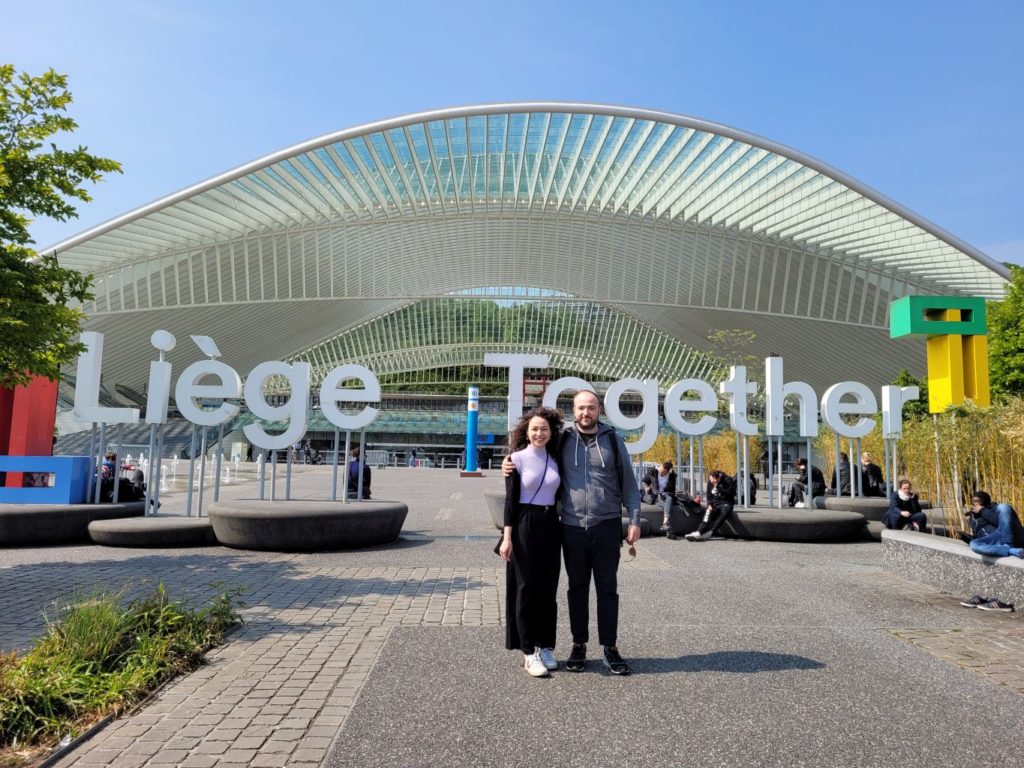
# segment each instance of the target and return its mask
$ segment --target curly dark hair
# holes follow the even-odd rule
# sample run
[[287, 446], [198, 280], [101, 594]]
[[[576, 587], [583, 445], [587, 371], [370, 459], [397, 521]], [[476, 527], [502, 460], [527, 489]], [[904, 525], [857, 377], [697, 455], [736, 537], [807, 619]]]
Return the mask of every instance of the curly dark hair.
[[511, 451], [521, 450], [529, 445], [527, 434], [528, 425], [531, 419], [538, 416], [544, 418], [550, 426], [553, 438], [559, 433], [563, 424], [563, 417], [560, 410], [543, 407], [537, 407], [522, 416], [514, 426], [509, 437], [509, 447]]

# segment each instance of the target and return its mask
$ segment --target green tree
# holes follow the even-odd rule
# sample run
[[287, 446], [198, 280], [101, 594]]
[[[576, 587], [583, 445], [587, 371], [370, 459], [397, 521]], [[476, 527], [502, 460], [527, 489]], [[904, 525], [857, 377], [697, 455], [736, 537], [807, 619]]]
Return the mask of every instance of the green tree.
[[63, 221], [77, 217], [75, 201], [89, 202], [90, 198], [82, 184], [99, 181], [105, 173], [120, 172], [120, 163], [90, 154], [84, 146], [65, 150], [48, 140], [56, 134], [72, 132], [78, 126], [66, 113], [72, 99], [67, 87], [67, 77], [50, 70], [37, 77], [15, 71], [13, 64], [0, 65], [0, 386], [7, 387], [26, 383], [32, 375], [57, 379], [61, 366], [73, 360], [83, 349], [77, 338], [85, 314], [70, 303], [90, 300], [91, 277], [61, 266], [53, 254], [37, 254], [27, 228], [34, 217], [44, 216]]
[[902, 369], [895, 378], [893, 384], [901, 387], [916, 386], [920, 389], [918, 399], [906, 402], [903, 407], [903, 414], [911, 420], [919, 420], [929, 415], [929, 408], [928, 404], [929, 396], [927, 379], [921, 379], [914, 376], [906, 369]]
[[987, 306], [987, 317], [990, 373], [990, 388], [993, 394], [999, 396], [1024, 396], [1024, 269], [1013, 266], [1011, 270], [1011, 280], [1004, 300], [1000, 302], [990, 302]]

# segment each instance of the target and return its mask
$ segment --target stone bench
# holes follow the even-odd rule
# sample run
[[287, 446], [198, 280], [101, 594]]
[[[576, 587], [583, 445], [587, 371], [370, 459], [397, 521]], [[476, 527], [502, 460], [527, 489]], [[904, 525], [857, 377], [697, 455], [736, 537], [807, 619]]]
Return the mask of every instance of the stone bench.
[[[819, 509], [836, 510], [856, 512], [862, 515], [866, 521], [865, 532], [865, 538], [881, 541], [881, 535], [885, 527], [882, 522], [889, 509], [890, 503], [888, 498], [878, 497], [818, 496], [813, 499], [814, 508]], [[929, 527], [933, 524], [933, 515], [931, 502], [925, 501], [920, 501], [921, 508], [928, 516]]]
[[823, 510], [803, 508], [735, 507], [731, 516], [725, 521], [720, 529], [721, 535], [747, 539], [798, 542], [827, 542], [846, 541], [861, 537], [865, 523], [863, 516], [857, 513], [840, 510]]
[[[662, 507], [657, 505], [641, 504], [641, 537], [647, 537], [653, 535], [664, 535], [661, 529], [664, 515]], [[492, 522], [499, 531], [503, 530], [504, 516], [505, 492], [497, 490], [484, 490], [485, 504]], [[628, 519], [623, 517], [623, 538], [628, 527]], [[692, 526], [696, 528], [696, 522]]]
[[302, 551], [325, 551], [366, 547], [389, 543], [398, 539], [408, 511], [407, 505], [398, 502], [369, 500], [347, 502], [295, 500], [291, 501], [244, 499], [215, 502], [208, 507], [208, 516], [218, 542], [232, 548], [285, 552]]
[[119, 518], [140, 517], [144, 514], [145, 501], [136, 501], [114, 504], [0, 504], [0, 546], [54, 544], [86, 540], [88, 536], [88, 526], [93, 521]]
[[961, 540], [912, 531], [899, 531], [886, 529], [882, 532], [883, 564], [886, 569], [900, 577], [927, 584], [952, 594], [965, 597], [978, 594], [1024, 607], [1024, 560], [1015, 557], [993, 558], [975, 553]]
[[175, 547], [183, 547], [215, 545], [217, 541], [208, 518], [194, 518], [178, 516], [153, 516], [151, 517], [99, 520], [92, 521], [88, 526], [88, 535], [94, 543], [105, 546], [134, 548]]

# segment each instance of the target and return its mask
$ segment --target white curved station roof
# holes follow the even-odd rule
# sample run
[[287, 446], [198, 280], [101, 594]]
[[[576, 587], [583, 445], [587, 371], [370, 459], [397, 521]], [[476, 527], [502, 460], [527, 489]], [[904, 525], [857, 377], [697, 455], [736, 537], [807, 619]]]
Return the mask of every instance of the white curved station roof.
[[[638, 338], [670, 339], [684, 351], [707, 350], [707, 334], [718, 327], [755, 330], [758, 356], [772, 352], [785, 355], [788, 375], [822, 387], [845, 378], [884, 384], [902, 367], [921, 371], [924, 353], [912, 342], [890, 342], [886, 331], [888, 302], [909, 293], [1002, 297], [1008, 271], [983, 253], [844, 174], [791, 149], [729, 127], [681, 115], [603, 105], [541, 102], [482, 105], [434, 111], [364, 125], [298, 144], [168, 196], [49, 248], [64, 265], [97, 275], [96, 301], [87, 306], [90, 330], [108, 331], [106, 375], [113, 381], [140, 389], [148, 374], [149, 334], [156, 329], [213, 335], [226, 358], [244, 374], [252, 364], [269, 359], [308, 359], [323, 370], [341, 362], [372, 362], [386, 353], [390, 370], [451, 359], [451, 332], [433, 359], [392, 331], [358, 361], [343, 337], [415, 303], [450, 296], [480, 296], [504, 286], [532, 292], [546, 304], [591, 302], [636, 320]], [[524, 339], [524, 351], [568, 352], [581, 368], [599, 349], [580, 351], [573, 339], [549, 340], [547, 351]], [[675, 378], [707, 370], [701, 356], [677, 351], [665, 359], [691, 360]], [[189, 362], [197, 353], [181, 343], [174, 354]], [[649, 351], [637, 341], [637, 361]]]

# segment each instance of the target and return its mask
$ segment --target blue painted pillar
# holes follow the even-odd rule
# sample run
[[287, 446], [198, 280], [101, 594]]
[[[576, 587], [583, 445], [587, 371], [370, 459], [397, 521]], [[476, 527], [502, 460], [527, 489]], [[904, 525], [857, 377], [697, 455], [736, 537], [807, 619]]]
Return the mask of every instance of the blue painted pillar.
[[465, 472], [478, 472], [477, 453], [477, 438], [479, 411], [479, 387], [471, 386], [468, 390], [466, 448], [466, 457]]

